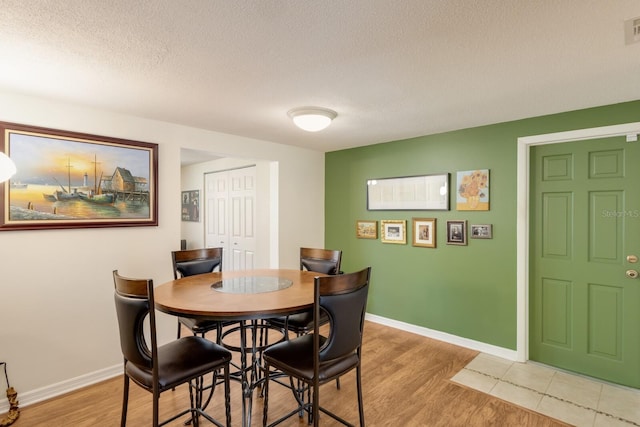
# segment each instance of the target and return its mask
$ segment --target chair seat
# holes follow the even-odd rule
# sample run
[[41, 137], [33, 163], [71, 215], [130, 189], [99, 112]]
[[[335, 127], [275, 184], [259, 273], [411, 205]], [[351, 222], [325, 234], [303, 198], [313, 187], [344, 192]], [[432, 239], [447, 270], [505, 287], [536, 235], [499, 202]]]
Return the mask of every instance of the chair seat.
[[[269, 324], [278, 328], [285, 329], [285, 321], [289, 330], [294, 332], [299, 335], [309, 332], [313, 327], [313, 310], [309, 310], [304, 312], [295, 314], [288, 316], [288, 321], [286, 316], [274, 318], [268, 320]], [[320, 325], [328, 324], [329, 320], [328, 316], [325, 311], [321, 311], [320, 320]]]
[[[314, 379], [313, 352], [313, 334], [309, 334], [286, 341], [283, 341], [266, 349], [263, 354], [264, 359], [272, 366], [280, 370], [286, 374], [310, 381]], [[343, 358], [328, 361], [320, 364], [319, 373], [319, 383], [324, 383], [354, 368], [358, 365], [358, 356], [355, 352]], [[326, 340], [325, 336], [320, 336], [320, 346], [322, 346]]]
[[[213, 370], [217, 367], [222, 367], [231, 360], [232, 356], [230, 352], [219, 345], [200, 337], [194, 336], [188, 336], [158, 347], [158, 382], [161, 390], [166, 390], [201, 375], [208, 370]], [[144, 370], [132, 363], [126, 363], [125, 368], [127, 374], [142, 386], [151, 389], [153, 384], [152, 369]]]
[[188, 328], [195, 334], [203, 334], [210, 331], [217, 329], [219, 322], [212, 320], [203, 320], [185, 317], [179, 317], [178, 320], [179, 322]]

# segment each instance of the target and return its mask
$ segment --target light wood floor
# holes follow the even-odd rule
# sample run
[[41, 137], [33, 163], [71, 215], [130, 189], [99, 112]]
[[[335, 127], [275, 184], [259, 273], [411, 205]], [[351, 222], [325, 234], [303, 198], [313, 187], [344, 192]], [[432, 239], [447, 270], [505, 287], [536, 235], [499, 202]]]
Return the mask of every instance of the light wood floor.
[[[531, 426], [540, 427], [567, 426], [558, 421], [513, 405], [488, 395], [451, 382], [450, 378], [474, 358], [477, 352], [370, 322], [366, 322], [363, 352], [363, 380], [365, 419], [368, 426]], [[51, 400], [23, 408], [15, 427], [50, 426], [118, 426], [120, 422], [122, 391], [122, 378], [115, 378]], [[321, 387], [321, 404], [355, 424], [358, 420], [355, 387], [355, 375], [351, 373], [341, 379], [341, 390], [337, 390], [334, 382]], [[132, 383], [131, 388], [128, 421], [128, 426], [148, 426], [151, 422], [151, 395]], [[269, 421], [273, 420], [296, 406], [288, 390], [271, 383], [270, 390]], [[188, 391], [184, 385], [176, 390], [163, 393], [160, 400], [161, 419], [188, 406]], [[232, 381], [232, 426], [241, 426], [239, 385]], [[222, 389], [218, 389], [208, 412], [216, 418], [224, 419]], [[258, 397], [254, 399], [253, 426], [261, 426], [262, 414], [262, 399]], [[287, 426], [303, 426], [307, 423], [296, 416], [280, 425]], [[321, 416], [321, 426], [340, 425], [326, 416]], [[170, 424], [174, 426], [184, 425], [182, 420]]]

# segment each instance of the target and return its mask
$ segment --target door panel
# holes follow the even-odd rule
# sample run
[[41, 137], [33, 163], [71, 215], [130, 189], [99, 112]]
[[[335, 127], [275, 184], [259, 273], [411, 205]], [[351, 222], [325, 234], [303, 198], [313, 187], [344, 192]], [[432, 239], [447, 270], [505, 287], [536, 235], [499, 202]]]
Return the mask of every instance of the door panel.
[[543, 213], [542, 223], [543, 237], [543, 242], [542, 255], [546, 258], [565, 259], [567, 260], [572, 258], [573, 220], [573, 201], [571, 193], [542, 193]]
[[542, 342], [546, 344], [570, 348], [572, 344], [571, 337], [572, 330], [571, 326], [572, 298], [571, 294], [572, 290], [571, 282], [565, 280], [561, 280], [546, 278], [542, 278], [542, 303], [541, 307], [543, 311], [542, 315]]
[[205, 180], [207, 192], [205, 196], [207, 203], [207, 220], [205, 244], [209, 247], [221, 246], [224, 250], [223, 261], [224, 271], [251, 269], [255, 268], [255, 250], [256, 246], [255, 225], [255, 170], [255, 166], [227, 171], [206, 174]]
[[531, 149], [530, 294], [530, 359], [554, 366], [633, 387], [640, 387], [640, 340], [636, 331], [640, 321], [640, 280], [628, 278], [625, 270], [640, 268], [626, 260], [627, 255], [640, 255], [640, 167], [639, 143], [627, 143], [623, 137], [536, 146]]
[[229, 196], [232, 206], [230, 215], [231, 227], [232, 231], [231, 236], [231, 249], [233, 253], [233, 269], [235, 270], [255, 268], [254, 264], [256, 243], [255, 230], [255, 176], [255, 167], [251, 167], [229, 171], [231, 184]]
[[[229, 232], [227, 212], [228, 208], [228, 184], [226, 175], [222, 173], [205, 174], [205, 194], [206, 206], [205, 247], [223, 247], [223, 251], [228, 246], [229, 238]], [[228, 264], [224, 251], [223, 254], [223, 269], [226, 269]]]

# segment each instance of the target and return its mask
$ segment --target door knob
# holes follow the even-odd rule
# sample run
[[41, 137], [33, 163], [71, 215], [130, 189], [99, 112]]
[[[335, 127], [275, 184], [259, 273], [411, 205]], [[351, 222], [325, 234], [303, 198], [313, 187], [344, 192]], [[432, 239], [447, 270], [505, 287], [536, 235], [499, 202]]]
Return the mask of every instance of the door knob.
[[637, 263], [638, 261], [638, 257], [635, 255], [628, 255], [626, 258], [627, 262], [632, 263]]
[[633, 279], [637, 278], [639, 275], [638, 271], [634, 270], [627, 270], [626, 272], [626, 276]]

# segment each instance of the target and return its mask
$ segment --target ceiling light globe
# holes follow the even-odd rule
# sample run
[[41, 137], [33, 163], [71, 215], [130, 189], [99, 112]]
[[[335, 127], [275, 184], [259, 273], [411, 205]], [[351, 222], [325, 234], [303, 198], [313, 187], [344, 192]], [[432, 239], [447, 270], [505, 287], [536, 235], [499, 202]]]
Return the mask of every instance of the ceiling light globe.
[[328, 127], [337, 115], [336, 111], [314, 107], [304, 107], [291, 110], [287, 113], [293, 121], [295, 125], [304, 130], [310, 132], [315, 132], [320, 131]]

